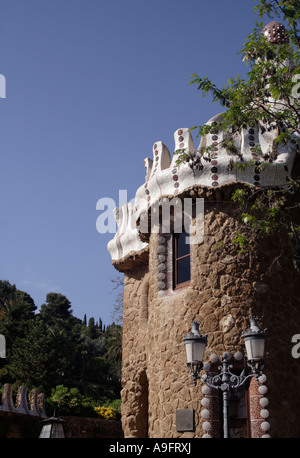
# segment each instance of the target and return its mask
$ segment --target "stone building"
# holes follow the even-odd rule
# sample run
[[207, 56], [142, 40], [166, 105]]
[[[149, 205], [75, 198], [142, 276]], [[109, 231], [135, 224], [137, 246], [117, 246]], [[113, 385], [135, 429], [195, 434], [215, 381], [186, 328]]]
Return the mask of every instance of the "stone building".
[[[259, 315], [261, 327], [269, 329], [263, 376], [258, 382], [255, 377], [241, 390], [232, 393], [230, 400], [230, 433], [232, 437], [300, 437], [300, 361], [292, 356], [292, 337], [300, 333], [299, 273], [294, 264], [295, 247], [288, 236], [279, 240], [276, 236], [254, 239], [250, 254], [240, 253], [233, 241], [235, 235], [245, 227], [236, 204], [232, 201], [232, 194], [237, 189], [256, 188], [258, 192], [271, 188], [286, 187], [289, 180], [297, 171], [295, 144], [280, 145], [276, 156], [262, 168], [257, 167], [260, 159], [254, 149], [258, 144], [264, 154], [269, 154], [278, 131], [256, 127], [244, 129], [236, 135], [235, 144], [249, 166], [242, 169], [228, 165], [240, 159], [219, 145], [225, 132], [216, 130], [202, 139], [199, 148], [195, 150], [193, 139], [187, 127], [175, 131], [175, 150], [186, 149], [191, 155], [192, 161], [176, 166], [177, 155], [171, 156], [167, 147], [159, 140], [153, 144], [153, 159], [145, 159], [146, 176], [144, 184], [137, 190], [134, 202], [116, 210], [118, 231], [108, 246], [114, 267], [124, 274], [122, 397], [122, 421], [124, 437], [182, 438], [222, 436], [222, 415], [218, 390], [211, 390], [201, 382], [194, 386], [187, 371], [183, 335], [189, 333], [192, 320], [199, 321], [202, 334], [207, 334], [208, 338], [204, 359], [208, 360], [212, 354], [222, 356], [223, 352], [245, 352], [241, 334], [248, 326], [248, 316]], [[199, 166], [195, 160], [203, 147], [210, 145], [214, 148], [210, 158]], [[246, 368], [245, 358], [239, 362], [232, 358], [233, 371]], [[293, 207], [300, 197], [294, 194], [289, 197]], [[209, 124], [215, 125], [222, 114], [208, 120]], [[189, 230], [194, 231], [186, 244]]]

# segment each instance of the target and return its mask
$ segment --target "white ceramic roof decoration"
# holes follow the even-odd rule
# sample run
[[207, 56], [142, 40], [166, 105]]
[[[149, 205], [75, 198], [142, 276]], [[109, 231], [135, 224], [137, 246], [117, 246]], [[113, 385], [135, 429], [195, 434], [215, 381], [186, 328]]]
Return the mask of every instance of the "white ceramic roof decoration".
[[[176, 163], [178, 155], [171, 156], [167, 147], [160, 141], [155, 142], [153, 146], [153, 159], [146, 158], [144, 162], [146, 170], [145, 183], [137, 189], [134, 202], [123, 206], [115, 212], [118, 230], [115, 236], [107, 245], [113, 262], [118, 262], [131, 255], [136, 255], [147, 247], [147, 243], [141, 241], [136, 223], [141, 214], [145, 213], [154, 203], [165, 197], [172, 198], [195, 186], [200, 186], [208, 188], [217, 188], [230, 183], [243, 183], [253, 186], [265, 187], [276, 186], [283, 187], [288, 185], [296, 153], [296, 146], [291, 143], [277, 146], [277, 152], [276, 157], [272, 158], [273, 143], [278, 134], [278, 129], [271, 129], [266, 126], [250, 127], [235, 135], [234, 143], [239, 155], [229, 152], [221, 143], [225, 132], [216, 130], [202, 138], [198, 149], [196, 152], [189, 128], [180, 128], [174, 133], [175, 145], [175, 151], [180, 149], [191, 153], [194, 157], [201, 156], [202, 149], [209, 146], [213, 148], [210, 153], [205, 153], [201, 160], [203, 168], [195, 169], [187, 162], [183, 163], [178, 167]], [[222, 114], [218, 114], [208, 121], [209, 125], [217, 125]], [[235, 163], [243, 163], [244, 167], [238, 167]], [[257, 147], [261, 149], [261, 153], [257, 153]]]
[[[180, 150], [190, 153], [191, 157], [198, 159], [197, 167], [193, 167], [193, 159], [178, 166], [176, 162], [179, 156], [175, 154], [171, 157], [169, 150], [160, 140], [153, 144], [153, 159], [147, 157], [144, 161], [146, 172], [145, 183], [137, 190], [134, 203], [127, 204], [115, 210], [115, 215], [118, 226], [116, 236], [107, 244], [113, 262], [121, 262], [129, 257], [140, 254], [147, 248], [147, 244], [141, 240], [137, 224], [141, 215], [145, 215], [150, 207], [164, 198], [171, 199], [196, 186], [208, 189], [224, 189], [224, 185], [232, 183], [241, 183], [258, 187], [283, 187], [288, 186], [296, 153], [296, 147], [292, 142], [284, 145], [274, 145], [274, 141], [278, 134], [278, 130], [269, 126], [259, 125], [245, 129], [235, 134], [234, 141], [235, 152], [231, 152], [222, 142], [225, 138], [226, 132], [217, 129], [222, 113], [209, 120], [207, 124], [216, 126], [212, 133], [202, 137], [198, 150], [195, 151], [194, 143], [188, 128], [182, 128], [177, 130], [174, 135], [175, 143], [175, 151]], [[289, 41], [284, 27], [281, 23], [274, 21], [265, 26], [263, 33], [275, 46]], [[202, 152], [207, 146], [212, 150], [202, 156]], [[275, 149], [277, 154], [272, 154]]]
[[129, 256], [131, 254], [133, 255], [140, 252], [146, 248], [148, 244], [141, 241], [136, 225], [136, 213], [131, 202], [123, 205], [121, 208], [115, 208], [114, 215], [118, 226], [117, 231], [113, 239], [109, 241], [107, 247], [113, 261], [119, 261], [125, 257]]

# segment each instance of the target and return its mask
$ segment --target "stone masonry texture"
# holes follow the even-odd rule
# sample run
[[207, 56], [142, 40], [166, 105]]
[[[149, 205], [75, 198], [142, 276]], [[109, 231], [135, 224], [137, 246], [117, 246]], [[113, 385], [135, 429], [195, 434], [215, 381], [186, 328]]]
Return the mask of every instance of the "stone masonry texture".
[[[201, 415], [203, 394], [201, 382], [194, 386], [187, 370], [183, 336], [191, 330], [191, 320], [199, 321], [202, 334], [208, 334], [208, 343], [205, 351], [204, 362], [213, 352], [221, 356], [224, 351], [245, 353], [241, 333], [248, 327], [250, 315], [259, 315], [261, 328], [267, 328], [268, 334], [264, 373], [267, 377], [268, 397], [270, 401], [268, 406], [271, 437], [300, 437], [300, 361], [291, 356], [292, 336], [300, 333], [300, 320], [299, 275], [293, 264], [294, 247], [288, 238], [279, 241], [276, 236], [256, 240], [250, 254], [239, 254], [231, 242], [233, 236], [242, 226], [237, 208], [229, 199], [218, 199], [215, 195], [205, 199], [205, 230], [203, 243], [191, 246], [191, 258], [192, 272], [190, 285], [179, 290], [169, 292], [163, 297], [159, 297], [158, 274], [159, 262], [157, 252], [159, 234], [152, 233], [149, 237], [149, 249], [144, 252], [142, 260], [131, 258], [121, 268], [125, 272], [124, 295], [122, 391], [122, 424], [125, 437], [177, 438], [203, 437], [204, 430]], [[177, 432], [176, 427], [176, 409], [195, 409], [195, 431]], [[253, 429], [251, 437], [257, 437]]]

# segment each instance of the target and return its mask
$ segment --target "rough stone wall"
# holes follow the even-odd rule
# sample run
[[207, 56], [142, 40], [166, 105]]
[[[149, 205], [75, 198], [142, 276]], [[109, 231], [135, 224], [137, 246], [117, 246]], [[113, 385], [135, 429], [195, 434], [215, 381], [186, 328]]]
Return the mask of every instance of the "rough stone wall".
[[65, 420], [64, 427], [66, 438], [75, 439], [79, 438], [81, 439], [118, 438], [122, 438], [123, 434], [121, 425], [121, 421], [106, 420], [95, 418], [82, 417], [70, 416], [59, 417]]
[[13, 438], [38, 438], [42, 428], [41, 417], [32, 415], [21, 414], [17, 413], [7, 412], [0, 411], [0, 439]]
[[148, 334], [147, 330], [148, 316], [148, 302], [149, 280], [148, 265], [146, 261], [144, 266], [140, 264], [137, 271], [127, 271], [127, 275], [125, 276], [123, 306], [123, 344], [122, 367], [122, 382], [123, 386], [122, 395], [122, 405], [123, 427], [125, 437], [146, 437], [148, 429], [147, 417], [148, 409], [147, 363], [148, 343]]
[[[120, 421], [108, 421], [103, 419], [83, 417], [64, 416], [59, 418], [65, 419], [64, 427], [66, 438], [92, 438], [96, 439], [101, 438], [123, 438], [123, 433]], [[0, 412], [0, 438], [39, 438], [43, 426], [41, 417], [39, 416], [8, 412]]]
[[[205, 361], [213, 353], [244, 351], [241, 333], [249, 326], [248, 317], [253, 314], [261, 316], [261, 326], [268, 329], [268, 335], [265, 371], [269, 393], [270, 437], [300, 437], [299, 361], [291, 357], [291, 337], [300, 332], [300, 321], [299, 276], [292, 262], [293, 248], [287, 239], [284, 246], [275, 237], [255, 243], [251, 256], [237, 254], [229, 242], [241, 225], [235, 205], [231, 202], [205, 202], [205, 229], [204, 242], [199, 246], [193, 245], [191, 250], [192, 268], [192, 279], [188, 287], [162, 297], [158, 295], [158, 259], [157, 250], [159, 234], [152, 234], [149, 243], [149, 261], [125, 272], [123, 332], [123, 370], [122, 374], [123, 428], [125, 437], [176, 437], [180, 438], [202, 437], [204, 433], [201, 415], [203, 394], [203, 383], [199, 383], [194, 387], [186, 367], [185, 352], [182, 337], [190, 331], [192, 320], [200, 321], [200, 329], [203, 334], [208, 334], [208, 343], [205, 353]], [[189, 409], [195, 410], [195, 432], [176, 432], [176, 409]]]

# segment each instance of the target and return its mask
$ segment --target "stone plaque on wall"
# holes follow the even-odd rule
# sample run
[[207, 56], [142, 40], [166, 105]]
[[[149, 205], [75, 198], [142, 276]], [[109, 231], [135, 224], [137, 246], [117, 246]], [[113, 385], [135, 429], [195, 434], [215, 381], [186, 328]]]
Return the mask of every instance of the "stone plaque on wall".
[[194, 431], [195, 429], [195, 424], [194, 417], [195, 419], [194, 413], [194, 409], [177, 409], [176, 412], [176, 430], [179, 432], [190, 431]]

